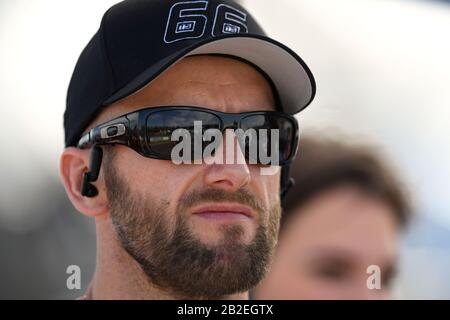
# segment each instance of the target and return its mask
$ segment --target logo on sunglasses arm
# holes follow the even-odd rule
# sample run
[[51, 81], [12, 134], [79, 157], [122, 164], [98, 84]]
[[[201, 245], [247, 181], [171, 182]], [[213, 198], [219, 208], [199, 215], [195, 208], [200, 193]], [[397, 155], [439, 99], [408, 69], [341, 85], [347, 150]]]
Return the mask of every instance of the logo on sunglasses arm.
[[[174, 164], [200, 164], [204, 163], [209, 164], [259, 164], [267, 166], [260, 169], [261, 175], [273, 175], [277, 173], [279, 169], [279, 129], [259, 129], [258, 132], [254, 129], [249, 129], [245, 130], [239, 128], [235, 130], [229, 129], [232, 139], [224, 139], [221, 131], [217, 129], [211, 129], [203, 130], [202, 121], [194, 121], [193, 136], [192, 138], [191, 130], [180, 128], [172, 132], [171, 141], [180, 142], [171, 150], [171, 159]], [[238, 146], [242, 152], [235, 153], [235, 137], [237, 138]], [[224, 163], [223, 154], [223, 141], [225, 141], [225, 150], [226, 158]], [[270, 131], [270, 138], [267, 132]], [[247, 157], [243, 156], [246, 152]]]
[[170, 9], [165, 31], [164, 40], [165, 43], [171, 43], [183, 40], [200, 38], [204, 36], [206, 32], [210, 32], [213, 37], [224, 34], [243, 33], [248, 33], [247, 22], [247, 14], [229, 5], [221, 4], [216, 7], [211, 30], [207, 31], [208, 21], [207, 11], [209, 3], [208, 1], [185, 1], [175, 3]]

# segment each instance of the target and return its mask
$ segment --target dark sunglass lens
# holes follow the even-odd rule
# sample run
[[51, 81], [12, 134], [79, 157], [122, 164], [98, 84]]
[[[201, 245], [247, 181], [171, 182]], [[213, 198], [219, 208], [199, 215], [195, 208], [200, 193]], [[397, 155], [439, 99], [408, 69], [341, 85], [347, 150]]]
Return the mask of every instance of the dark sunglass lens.
[[[268, 158], [272, 158], [272, 150], [278, 153], [279, 157], [278, 162], [282, 163], [290, 159], [293, 153], [295, 145], [295, 127], [293, 121], [289, 118], [274, 114], [262, 114], [258, 115], [250, 115], [241, 120], [241, 127], [245, 132], [256, 132], [258, 151], [257, 150], [258, 163], [267, 164]], [[252, 153], [249, 152], [253, 146], [247, 142], [250, 140], [246, 139], [246, 144], [241, 146], [245, 152], [246, 159], [252, 160]], [[271, 139], [277, 137], [278, 133], [278, 141]], [[273, 132], [272, 130], [278, 130], [277, 132]]]
[[[190, 142], [191, 146], [190, 150], [182, 150], [191, 153], [191, 155], [180, 154], [183, 159], [187, 156], [194, 160], [194, 144], [199, 142], [203, 144], [201, 139], [204, 132], [209, 129], [220, 129], [220, 119], [213, 114], [203, 111], [179, 109], [168, 109], [151, 113], [147, 119], [147, 130], [146, 135], [147, 139], [147, 143], [152, 152], [164, 159], [171, 159], [172, 149], [181, 142], [185, 142], [184, 139], [191, 138]], [[204, 149], [202, 144], [201, 150]], [[182, 129], [177, 131], [177, 129]]]

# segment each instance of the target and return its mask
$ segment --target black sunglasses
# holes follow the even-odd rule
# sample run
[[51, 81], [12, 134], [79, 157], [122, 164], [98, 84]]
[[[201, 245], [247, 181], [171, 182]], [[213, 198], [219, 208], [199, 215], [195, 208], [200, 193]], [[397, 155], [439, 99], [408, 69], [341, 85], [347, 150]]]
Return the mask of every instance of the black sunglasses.
[[[298, 143], [298, 123], [294, 117], [280, 112], [270, 111], [261, 111], [238, 113], [226, 113], [200, 107], [182, 106], [164, 106], [147, 108], [126, 114], [97, 126], [81, 137], [78, 144], [78, 148], [85, 149], [93, 146], [111, 144], [121, 144], [129, 147], [145, 157], [166, 160], [171, 160], [172, 149], [180, 142], [172, 140], [172, 133], [178, 129], [184, 129], [190, 132], [194, 132], [194, 121], [201, 121], [203, 131], [210, 129], [216, 129], [223, 133], [227, 129], [242, 129], [244, 132], [249, 129], [254, 129], [257, 133], [261, 129], [271, 130], [278, 129], [279, 140], [278, 145], [279, 165], [281, 166], [290, 162], [296, 155]], [[245, 159], [249, 160], [249, 148], [243, 148]], [[210, 143], [206, 141], [202, 141], [202, 151]], [[271, 140], [269, 136], [264, 143], [270, 144]], [[271, 150], [270, 145], [262, 146], [267, 150]]]

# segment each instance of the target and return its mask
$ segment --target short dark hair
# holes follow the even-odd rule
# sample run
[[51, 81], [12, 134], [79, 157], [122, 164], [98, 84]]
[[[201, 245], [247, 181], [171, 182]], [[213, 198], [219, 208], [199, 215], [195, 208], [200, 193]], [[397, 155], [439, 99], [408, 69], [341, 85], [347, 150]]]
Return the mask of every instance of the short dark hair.
[[283, 225], [294, 211], [322, 192], [344, 185], [353, 185], [370, 195], [380, 199], [392, 208], [400, 227], [406, 226], [411, 214], [410, 201], [405, 187], [394, 174], [392, 169], [388, 167], [387, 161], [383, 161], [376, 149], [365, 145], [355, 145], [339, 141], [335, 138], [314, 138], [306, 136], [300, 139], [298, 155], [291, 168], [291, 176], [295, 179], [295, 183], [283, 201], [283, 214], [281, 224]]

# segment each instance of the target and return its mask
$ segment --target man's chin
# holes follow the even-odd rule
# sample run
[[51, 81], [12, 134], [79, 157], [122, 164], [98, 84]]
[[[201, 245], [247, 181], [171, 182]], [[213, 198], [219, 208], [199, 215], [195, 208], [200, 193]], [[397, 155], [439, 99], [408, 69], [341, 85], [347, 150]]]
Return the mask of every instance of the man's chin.
[[213, 223], [209, 226], [206, 226], [194, 224], [191, 229], [192, 234], [203, 244], [208, 247], [212, 246], [217, 247], [221, 246], [246, 245], [250, 245], [254, 239], [256, 232], [256, 228], [252, 224], [226, 223]]

